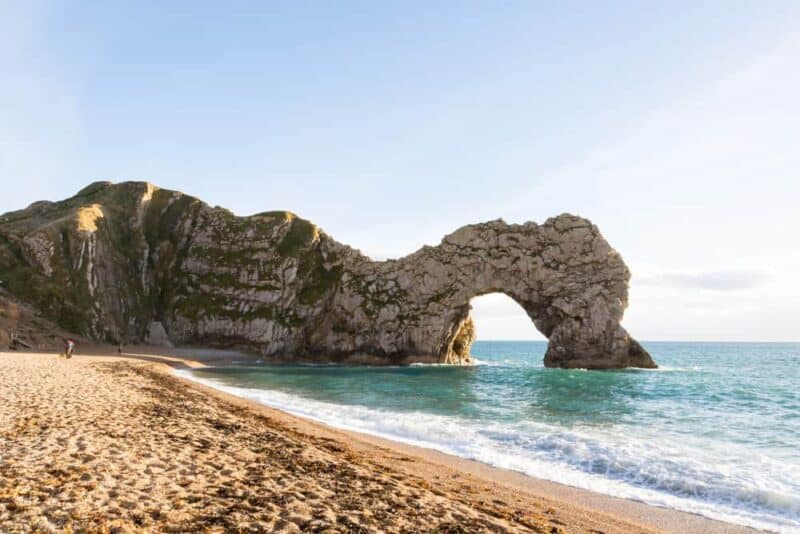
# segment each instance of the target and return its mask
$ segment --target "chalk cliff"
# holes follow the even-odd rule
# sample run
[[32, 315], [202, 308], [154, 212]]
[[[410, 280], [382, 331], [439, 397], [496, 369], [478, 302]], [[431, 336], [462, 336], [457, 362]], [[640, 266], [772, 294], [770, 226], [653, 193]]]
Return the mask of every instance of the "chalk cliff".
[[373, 261], [358, 251], [335, 241], [312, 223], [283, 210], [239, 217], [224, 209], [212, 207], [191, 196], [140, 182], [119, 183], [97, 182], [61, 202], [37, 202], [25, 209], [0, 216], [0, 280], [7, 291], [38, 307], [45, 316], [71, 331], [103, 341], [197, 344], [246, 348], [274, 358], [375, 363], [441, 362], [466, 364], [475, 334], [470, 315], [470, 298], [492, 292], [503, 292], [519, 303], [550, 343], [544, 360], [547, 366], [593, 368], [656, 367], [648, 353], [619, 325], [627, 302], [629, 272], [623, 261], [588, 220], [565, 214], [537, 223], [507, 224], [500, 220], [461, 227], [434, 247], [426, 246], [401, 260]]

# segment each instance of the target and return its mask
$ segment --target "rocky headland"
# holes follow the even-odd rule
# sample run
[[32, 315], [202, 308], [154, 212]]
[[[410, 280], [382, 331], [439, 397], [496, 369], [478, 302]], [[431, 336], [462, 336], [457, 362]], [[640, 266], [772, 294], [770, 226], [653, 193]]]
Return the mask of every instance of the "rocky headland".
[[103, 342], [197, 345], [243, 348], [272, 358], [378, 364], [423, 362], [468, 363], [470, 347], [475, 338], [469, 303], [474, 296], [501, 291], [519, 303], [549, 342], [544, 364], [551, 367], [587, 368], [656, 367], [647, 352], [619, 325], [627, 304], [629, 270], [590, 221], [565, 213], [542, 223], [508, 224], [500, 220], [465, 226], [444, 237], [441, 243], [396, 260], [376, 261], [333, 239], [312, 223], [284, 210], [240, 217], [223, 208], [212, 207], [193, 197], [142, 182], [97, 182], [61, 202], [37, 202], [25, 209], [0, 215], [0, 287], [64, 329]]

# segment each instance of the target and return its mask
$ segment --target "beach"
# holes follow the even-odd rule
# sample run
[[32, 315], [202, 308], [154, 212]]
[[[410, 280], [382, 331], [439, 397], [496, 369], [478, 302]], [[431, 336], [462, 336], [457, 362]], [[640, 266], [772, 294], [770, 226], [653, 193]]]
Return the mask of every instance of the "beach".
[[127, 531], [404, 532], [748, 532], [748, 528], [565, 486], [421, 448], [333, 428], [288, 414], [174, 376], [174, 370], [202, 366], [214, 353], [201, 358], [201, 351], [126, 354], [119, 358], [110, 348], [64, 360], [51, 353], [0, 352], [0, 530], [6, 532]]

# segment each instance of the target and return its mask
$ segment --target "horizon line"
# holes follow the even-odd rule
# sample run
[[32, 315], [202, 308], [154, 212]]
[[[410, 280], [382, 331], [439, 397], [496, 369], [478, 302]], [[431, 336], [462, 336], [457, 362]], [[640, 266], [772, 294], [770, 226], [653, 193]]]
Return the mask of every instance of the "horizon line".
[[[800, 340], [713, 340], [698, 340], [676, 339], [644, 340], [639, 339], [639, 343], [765, 343], [800, 344]], [[547, 338], [543, 339], [480, 339], [474, 341], [477, 342], [483, 341], [486, 342], [548, 342]]]

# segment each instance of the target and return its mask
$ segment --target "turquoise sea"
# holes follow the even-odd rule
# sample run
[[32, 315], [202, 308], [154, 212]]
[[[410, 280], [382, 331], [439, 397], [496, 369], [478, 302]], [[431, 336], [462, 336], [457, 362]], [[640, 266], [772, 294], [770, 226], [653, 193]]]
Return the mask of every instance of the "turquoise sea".
[[359, 367], [235, 364], [179, 373], [241, 396], [332, 425], [419, 445], [566, 484], [780, 532], [800, 532], [800, 343], [710, 343], [652, 342], [644, 344], [662, 368], [655, 370], [594, 371], [545, 369], [541, 364], [546, 342], [477, 341], [472, 352], [478, 363], [472, 367], [421, 365], [406, 367]]

